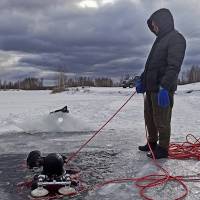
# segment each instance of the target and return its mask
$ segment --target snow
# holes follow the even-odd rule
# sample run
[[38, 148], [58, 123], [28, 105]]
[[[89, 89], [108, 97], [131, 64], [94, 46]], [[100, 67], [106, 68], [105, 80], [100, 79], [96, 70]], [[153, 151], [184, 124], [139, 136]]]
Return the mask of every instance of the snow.
[[[0, 151], [2, 155], [19, 153], [20, 154], [26, 154], [32, 150], [38, 149], [45, 153], [52, 152], [64, 152], [69, 153], [76, 150], [97, 130], [104, 124], [129, 97], [134, 92], [134, 88], [130, 89], [116, 88], [94, 88], [85, 88], [71, 89], [62, 93], [53, 94], [49, 91], [0, 91]], [[91, 152], [92, 155], [83, 154], [82, 165], [88, 165], [87, 168], [93, 168], [88, 164], [90, 161], [90, 156], [95, 156], [100, 160], [106, 156], [100, 157], [100, 152], [113, 152], [117, 155], [108, 159], [105, 171], [107, 178], [126, 177], [138, 177], [157, 172], [157, 169], [144, 153], [138, 152], [137, 146], [145, 143], [145, 136], [143, 110], [143, 96], [136, 94], [132, 99], [112, 121], [102, 130], [100, 134], [83, 149], [83, 152]], [[191, 133], [199, 138], [200, 111], [200, 82], [194, 84], [179, 86], [175, 96], [175, 100], [172, 118], [172, 141], [184, 141], [187, 134]], [[122, 200], [129, 199], [141, 199], [135, 186], [124, 184], [112, 184], [94, 192], [89, 193], [86, 199], [118, 199]], [[200, 164], [196, 161], [180, 161], [167, 159], [159, 161], [161, 165], [174, 174], [179, 175], [183, 175], [199, 173]], [[200, 183], [187, 183], [191, 194], [185, 199], [199, 199], [200, 195], [199, 191], [200, 187]], [[182, 191], [176, 185], [168, 189], [161, 195], [166, 195], [166, 198], [159, 196], [155, 199], [169, 199], [168, 194], [176, 196]], [[64, 113], [48, 114], [52, 111], [63, 107], [68, 106], [70, 113]], [[97, 162], [92, 164], [98, 168]], [[108, 168], [112, 173], [106, 173]], [[100, 171], [104, 169], [99, 167]]]

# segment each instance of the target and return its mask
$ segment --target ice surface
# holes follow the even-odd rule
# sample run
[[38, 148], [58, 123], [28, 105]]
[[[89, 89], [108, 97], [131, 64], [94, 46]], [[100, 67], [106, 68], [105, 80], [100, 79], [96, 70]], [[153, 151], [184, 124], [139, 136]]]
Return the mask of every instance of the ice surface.
[[[55, 152], [62, 152], [68, 155], [72, 152], [76, 151], [97, 129], [107, 121], [132, 93], [135, 89], [111, 88], [78, 88], [80, 89], [67, 91], [59, 94], [50, 94], [50, 91], [0, 91], [0, 140], [0, 178], [0, 194], [4, 199], [17, 200], [21, 199], [21, 197], [14, 195], [11, 187], [15, 186], [18, 181], [23, 178], [15, 165], [23, 161], [29, 151], [37, 149], [44, 153]], [[88, 183], [93, 185], [108, 180], [123, 177], [138, 177], [154, 173], [161, 173], [144, 153], [137, 151], [138, 145], [146, 143], [143, 116], [143, 95], [135, 95], [133, 98], [113, 120], [102, 130], [98, 136], [87, 145], [73, 163], [82, 169], [83, 175], [83, 179]], [[175, 96], [175, 100], [172, 119], [172, 137], [171, 141], [184, 141], [187, 134], [192, 133], [199, 138], [200, 108], [200, 83], [183, 86], [179, 86]], [[81, 197], [81, 200], [118, 200], [141, 199], [138, 193], [138, 190], [133, 183], [122, 184], [112, 184], [88, 193]], [[200, 173], [200, 163], [194, 160], [168, 160], [159, 160], [160, 164], [174, 175], [186, 175]], [[167, 186], [148, 191], [154, 200], [167, 199], [165, 200], [173, 199], [181, 194], [182, 188], [175, 183], [169, 183]], [[186, 199], [191, 200], [195, 200], [200, 199], [200, 182], [192, 183], [188, 182], [189, 194]], [[71, 113], [67, 114], [62, 113], [53, 115], [49, 115], [50, 111], [61, 108], [67, 104]], [[3, 186], [7, 179], [8, 176], [11, 185], [4, 188]], [[11, 170], [5, 169], [5, 166]]]

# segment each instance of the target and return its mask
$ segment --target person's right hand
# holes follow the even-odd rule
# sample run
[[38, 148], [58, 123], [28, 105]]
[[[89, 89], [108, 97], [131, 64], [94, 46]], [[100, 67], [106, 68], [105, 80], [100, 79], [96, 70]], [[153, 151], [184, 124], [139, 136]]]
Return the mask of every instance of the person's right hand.
[[143, 84], [141, 80], [140, 79], [136, 81], [136, 92], [139, 93], [144, 93], [145, 91], [144, 85]]
[[169, 106], [170, 104], [169, 94], [168, 90], [164, 89], [165, 88], [160, 87], [160, 89], [158, 93], [158, 104], [159, 106], [164, 108]]

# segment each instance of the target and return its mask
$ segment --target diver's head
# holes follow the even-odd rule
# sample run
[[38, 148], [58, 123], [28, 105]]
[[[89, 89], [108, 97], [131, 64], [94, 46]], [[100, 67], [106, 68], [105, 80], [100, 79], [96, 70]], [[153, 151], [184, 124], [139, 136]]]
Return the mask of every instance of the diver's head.
[[60, 110], [64, 113], [69, 113], [69, 111], [67, 106], [64, 107]]

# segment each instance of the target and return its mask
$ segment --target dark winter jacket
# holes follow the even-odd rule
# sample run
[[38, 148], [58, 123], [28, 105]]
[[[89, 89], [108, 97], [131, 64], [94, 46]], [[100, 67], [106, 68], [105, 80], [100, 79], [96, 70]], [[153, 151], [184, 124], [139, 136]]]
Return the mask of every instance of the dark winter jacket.
[[[178, 75], [180, 71], [183, 60], [185, 54], [186, 42], [183, 36], [178, 32], [174, 28], [174, 21], [172, 15], [168, 9], [160, 9], [151, 15], [147, 23], [151, 31], [155, 33], [157, 37], [153, 45], [147, 60], [144, 71], [141, 76], [142, 81], [145, 87], [146, 91], [157, 92], [160, 86], [170, 91], [174, 91], [177, 89], [177, 85]], [[159, 28], [158, 35], [153, 30], [152, 23], [152, 19]]]

